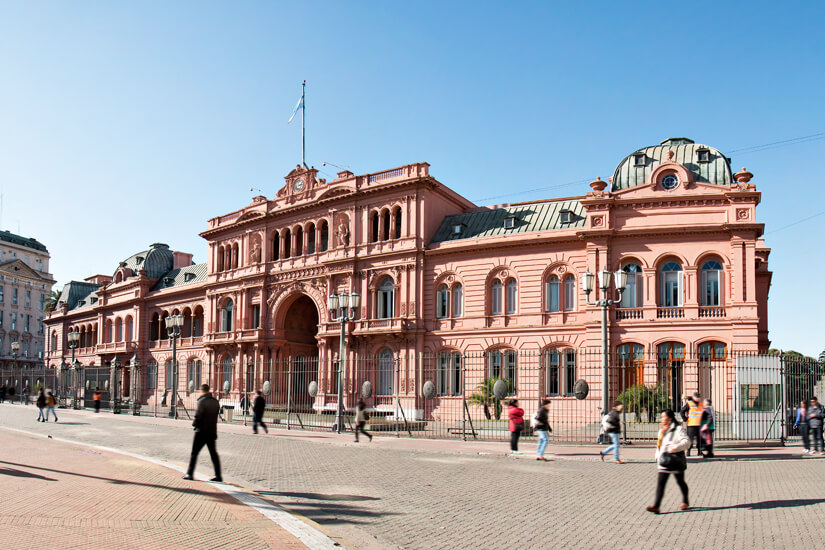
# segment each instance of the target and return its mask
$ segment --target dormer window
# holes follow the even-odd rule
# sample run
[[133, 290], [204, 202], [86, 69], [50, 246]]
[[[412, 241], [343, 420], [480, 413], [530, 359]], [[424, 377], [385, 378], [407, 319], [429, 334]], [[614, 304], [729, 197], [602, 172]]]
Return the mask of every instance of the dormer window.
[[706, 163], [710, 162], [710, 151], [707, 149], [701, 149], [697, 150], [697, 162], [702, 163]]
[[452, 229], [452, 233], [454, 237], [457, 237], [461, 235], [465, 226], [464, 225], [463, 223], [458, 223], [453, 225]]
[[90, 300], [92, 304], [93, 304], [97, 303], [98, 299], [97, 297], [91, 297]]
[[143, 263], [144, 259], [144, 257], [138, 256], [136, 258], [136, 264], [139, 265]]
[[171, 277], [164, 277], [163, 279], [165, 287], [169, 287], [173, 285], [174, 279]]
[[635, 154], [633, 155], [634, 161], [634, 166], [645, 166], [646, 162], [646, 155], [644, 154]]
[[184, 276], [185, 283], [186, 282], [188, 282], [194, 279], [195, 278], [195, 274], [193, 273], [186, 273]]
[[516, 226], [515, 225], [516, 216], [512, 214], [507, 214], [504, 219], [504, 228], [507, 229], [512, 229]]
[[573, 212], [569, 210], [562, 210], [560, 213], [560, 223], [567, 224], [567, 223], [571, 223], [573, 218]]

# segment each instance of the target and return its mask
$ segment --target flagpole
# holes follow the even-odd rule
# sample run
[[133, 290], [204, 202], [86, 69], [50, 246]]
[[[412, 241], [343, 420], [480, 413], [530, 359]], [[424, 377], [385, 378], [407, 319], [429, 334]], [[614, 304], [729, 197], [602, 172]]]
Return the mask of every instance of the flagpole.
[[304, 80], [302, 84], [302, 107], [301, 111], [302, 115], [302, 164], [304, 168], [308, 168], [305, 161], [305, 112], [306, 108], [305, 101], [305, 87], [306, 81]]

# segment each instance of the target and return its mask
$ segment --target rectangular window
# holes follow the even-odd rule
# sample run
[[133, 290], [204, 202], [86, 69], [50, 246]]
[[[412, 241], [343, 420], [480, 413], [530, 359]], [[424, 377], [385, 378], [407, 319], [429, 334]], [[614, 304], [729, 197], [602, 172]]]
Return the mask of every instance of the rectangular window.
[[0, 285], [0, 303], [4, 302], [4, 285]]
[[117, 321], [115, 326], [116, 330], [116, 342], [120, 342], [123, 341], [123, 326], [121, 321]]
[[17, 305], [18, 303], [18, 289], [16, 288], [13, 289], [12, 299], [12, 303], [13, 305]]
[[146, 378], [147, 390], [155, 390], [157, 387], [157, 374], [158, 364], [155, 362], [153, 362], [148, 365], [147, 369]]
[[255, 329], [260, 328], [260, 304], [252, 304], [252, 326], [251, 328]]
[[24, 318], [24, 331], [26, 332], [30, 332], [30, 315], [26, 314]]
[[23, 343], [23, 356], [28, 358], [29, 354], [29, 344], [30, 344], [29, 340], [24, 340]]
[[25, 308], [30, 308], [31, 306], [31, 291], [26, 289], [25, 294]]
[[451, 385], [452, 395], [462, 395], [463, 391], [462, 376], [462, 370], [461, 363], [462, 357], [460, 353], [456, 352], [452, 354], [451, 368], [452, 366], [451, 375]]
[[197, 391], [197, 390], [201, 384], [201, 360], [188, 360], [187, 379], [187, 388], [190, 391]]
[[564, 311], [573, 311], [575, 307], [575, 279], [571, 276], [569, 276], [564, 279]]
[[463, 288], [461, 284], [456, 284], [453, 288], [453, 317], [461, 317], [462, 313], [463, 295]]
[[38, 319], [38, 333], [39, 335], [43, 335], [44, 333], [44, 327], [43, 318], [41, 317], [39, 318]]
[[4, 327], [3, 326], [3, 318], [4, 316], [3, 311], [0, 311], [0, 328]]
[[671, 271], [663, 273], [663, 307], [680, 307], [682, 304], [681, 279], [682, 271], [677, 272]]
[[491, 307], [491, 315], [500, 315], [502, 312], [502, 286], [500, 281], [494, 281], [492, 286]]
[[572, 349], [565, 350], [565, 391], [566, 395], [574, 395], [574, 387], [576, 379], [576, 352]]
[[545, 292], [545, 308], [547, 312], [557, 312], [560, 310], [559, 289], [559, 283], [558, 278], [554, 276], [546, 283]]
[[446, 285], [441, 285], [437, 293], [437, 297], [436, 312], [437, 318], [446, 318], [448, 315], [448, 289]]
[[11, 330], [16, 330], [17, 313], [16, 312], [12, 312], [11, 317]]
[[702, 270], [702, 277], [704, 290], [703, 299], [703, 305], [708, 306], [720, 306], [719, 277], [719, 271], [713, 270]]
[[506, 288], [507, 290], [507, 314], [510, 315], [515, 314], [517, 310], [517, 285], [515, 280], [512, 279], [507, 282]]
[[635, 154], [634, 157], [634, 166], [645, 166], [646, 155], [644, 154]]
[[166, 379], [166, 389], [172, 389], [175, 385], [175, 375], [173, 362], [170, 360], [165, 363]]
[[502, 358], [501, 353], [502, 352], [496, 351], [490, 353], [489, 358], [488, 373], [490, 378], [496, 379], [501, 378], [501, 362]]
[[443, 396], [448, 395], [449, 376], [448, 372], [450, 360], [449, 354], [445, 353], [438, 354], [437, 390], [438, 396]]
[[40, 310], [43, 311], [45, 310], [45, 298], [46, 298], [45, 294], [41, 293], [40, 296]]
[[771, 412], [775, 410], [777, 405], [776, 397], [779, 396], [778, 385], [770, 384], [742, 384], [740, 387], [740, 403], [741, 411], [764, 412]]
[[560, 358], [558, 350], [551, 350], [546, 353], [547, 385], [546, 392], [548, 396], [559, 396], [560, 372]]

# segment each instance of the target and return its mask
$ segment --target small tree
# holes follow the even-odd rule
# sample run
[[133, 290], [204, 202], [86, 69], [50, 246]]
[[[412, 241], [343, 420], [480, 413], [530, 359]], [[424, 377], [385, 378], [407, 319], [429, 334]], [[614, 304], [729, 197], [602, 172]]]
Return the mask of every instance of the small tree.
[[62, 289], [53, 289], [48, 296], [45, 302], [45, 311], [48, 313], [53, 311], [56, 309], [59, 302], [59, 299], [62, 293]]
[[[494, 409], [495, 420], [500, 420], [503, 408], [500, 400], [495, 395], [493, 389], [495, 384], [499, 379], [494, 377], [490, 377], [483, 380], [481, 384], [477, 387], [475, 392], [468, 397], [468, 403], [475, 405], [482, 406], [484, 410], [485, 417], [489, 420], [491, 419], [490, 406], [492, 405]], [[509, 379], [504, 379], [507, 385], [508, 395], [512, 395], [516, 393], [516, 389], [513, 380]]]

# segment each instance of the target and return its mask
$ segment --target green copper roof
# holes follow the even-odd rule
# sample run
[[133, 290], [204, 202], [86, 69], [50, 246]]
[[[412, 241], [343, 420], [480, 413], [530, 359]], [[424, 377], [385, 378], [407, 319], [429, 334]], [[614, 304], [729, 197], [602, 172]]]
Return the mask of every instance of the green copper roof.
[[131, 256], [124, 261], [125, 267], [131, 270], [133, 275], [137, 275], [137, 271], [141, 269], [145, 269], [148, 277], [155, 278], [161, 277], [172, 269], [174, 263], [173, 254], [168, 245], [161, 243], [153, 243], [148, 250], [140, 252]]
[[207, 263], [203, 263], [172, 270], [162, 276], [152, 289], [153, 291], [168, 288], [204, 281], [206, 280], [207, 274]]
[[[564, 200], [560, 201], [516, 205], [497, 208], [490, 208], [449, 216], [443, 220], [432, 241], [434, 243], [474, 238], [496, 237], [514, 234], [583, 227], [585, 222], [585, 213], [578, 200]], [[562, 212], [568, 212], [569, 222], [562, 221]], [[506, 228], [508, 217], [512, 218], [513, 228]], [[456, 233], [455, 228], [460, 225], [460, 232]]]
[[[76, 308], [90, 305], [90, 297], [101, 285], [80, 281], [71, 281], [63, 287], [58, 303], [64, 302], [68, 305], [69, 311]], [[81, 305], [79, 306], [79, 302], [86, 302]]]
[[[729, 161], [718, 149], [705, 145], [697, 144], [686, 137], [665, 139], [660, 145], [646, 147], [638, 150], [624, 158], [617, 167], [613, 176], [611, 191], [616, 191], [644, 185], [652, 172], [663, 162], [667, 160], [667, 152], [671, 149], [674, 153], [674, 161], [684, 165], [687, 169], [691, 171], [696, 181], [723, 186], [730, 186], [732, 179]], [[708, 151], [708, 162], [699, 162], [699, 151]], [[643, 164], [636, 166], [636, 155], [644, 155]]]
[[36, 250], [44, 252], [48, 252], [47, 247], [33, 238], [26, 238], [12, 233], [8, 231], [0, 231], [0, 240], [16, 244]]

